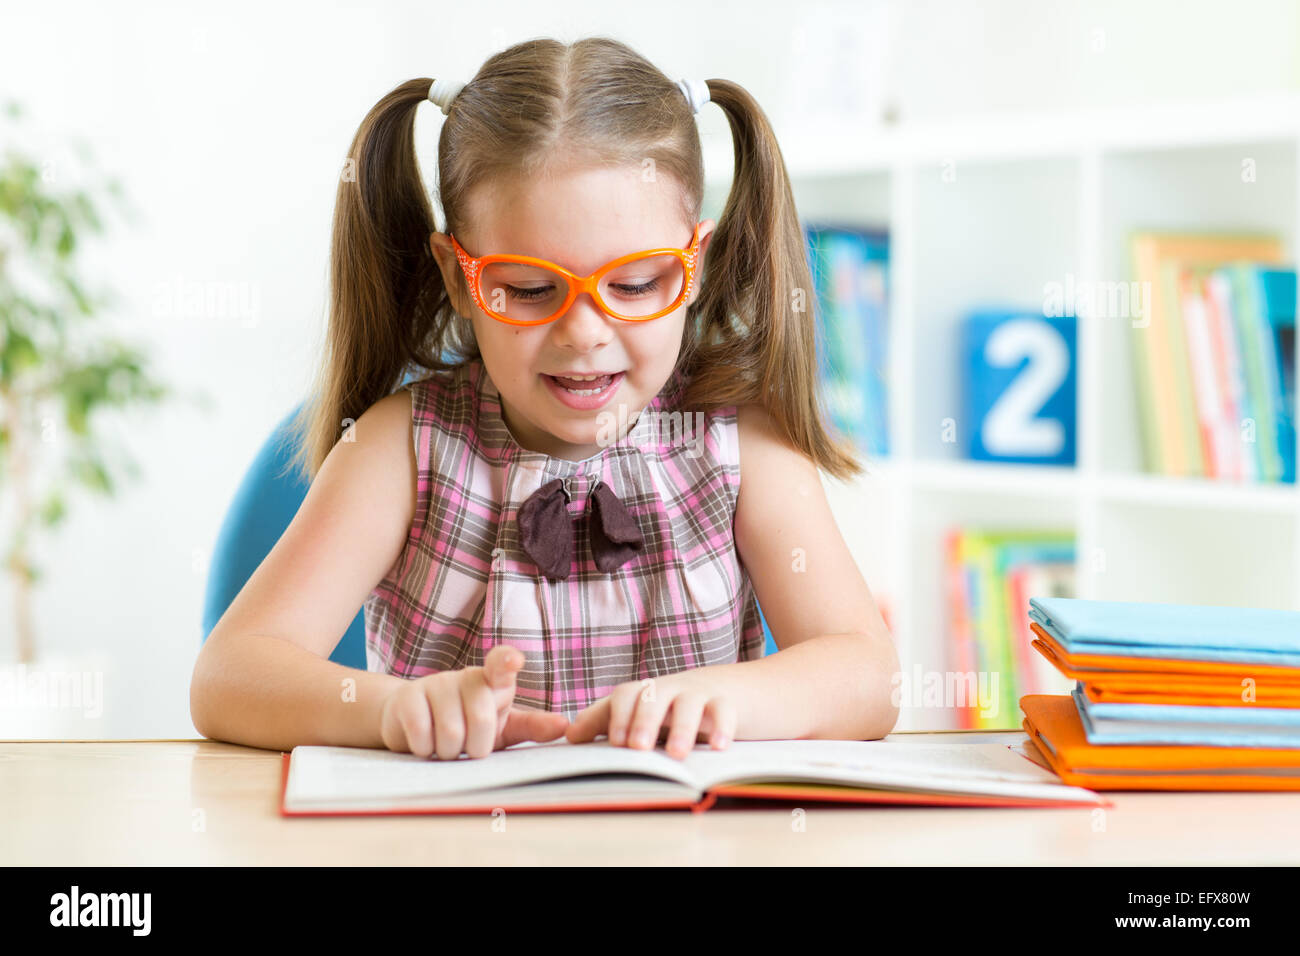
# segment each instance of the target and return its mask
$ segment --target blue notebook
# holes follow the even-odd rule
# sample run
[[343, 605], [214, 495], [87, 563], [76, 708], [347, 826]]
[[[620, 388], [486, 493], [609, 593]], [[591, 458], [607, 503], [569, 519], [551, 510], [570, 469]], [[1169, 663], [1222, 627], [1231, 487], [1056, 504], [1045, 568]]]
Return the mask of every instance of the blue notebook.
[[1072, 694], [1088, 743], [1100, 745], [1179, 745], [1260, 748], [1300, 748], [1300, 709], [1262, 708], [1251, 706], [1195, 706], [1099, 703], [1089, 700], [1078, 683]]
[[1249, 663], [1300, 667], [1300, 612], [1253, 608], [1103, 601], [1054, 597], [1030, 599], [1029, 616], [1070, 653]]

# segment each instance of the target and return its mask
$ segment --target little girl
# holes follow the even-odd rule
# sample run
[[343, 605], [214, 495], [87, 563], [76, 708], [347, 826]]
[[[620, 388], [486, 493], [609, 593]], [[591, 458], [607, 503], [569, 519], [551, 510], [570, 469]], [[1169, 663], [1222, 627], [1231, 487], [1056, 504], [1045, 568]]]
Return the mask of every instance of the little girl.
[[[862, 468], [827, 432], [817, 385], [812, 287], [802, 231], [779, 149], [764, 113], [739, 85], [723, 80], [673, 82], [625, 45], [602, 37], [566, 45], [548, 38], [521, 43], [491, 57], [467, 84], [412, 79], [382, 98], [360, 125], [338, 193], [333, 238], [328, 348], [318, 389], [302, 418], [301, 466], [313, 483], [295, 519], [213, 630], [197, 661], [190, 694], [194, 725], [207, 736], [281, 750], [308, 743], [388, 748], [443, 759], [480, 756], [524, 740], [608, 741], [683, 756], [701, 739], [718, 749], [735, 739], [882, 737], [898, 717], [890, 686], [899, 666], [891, 638], [830, 514], [817, 468], [844, 479]], [[704, 169], [695, 113], [708, 101], [723, 109], [735, 141], [734, 184], [719, 222], [700, 220]], [[442, 108], [437, 191], [448, 231], [439, 233], [413, 150], [413, 118], [426, 97]], [[368, 670], [348, 669], [327, 660], [359, 607], [365, 607]], [[759, 603], [781, 652], [764, 658]]]

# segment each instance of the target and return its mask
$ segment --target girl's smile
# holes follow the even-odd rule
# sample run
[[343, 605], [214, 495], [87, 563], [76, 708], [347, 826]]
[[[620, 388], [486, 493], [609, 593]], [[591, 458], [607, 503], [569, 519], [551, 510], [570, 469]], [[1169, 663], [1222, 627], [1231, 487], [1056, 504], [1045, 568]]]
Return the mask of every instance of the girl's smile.
[[593, 411], [601, 408], [612, 399], [624, 377], [623, 371], [610, 374], [589, 376], [585, 381], [545, 374], [542, 377], [558, 400], [571, 408], [582, 411]]

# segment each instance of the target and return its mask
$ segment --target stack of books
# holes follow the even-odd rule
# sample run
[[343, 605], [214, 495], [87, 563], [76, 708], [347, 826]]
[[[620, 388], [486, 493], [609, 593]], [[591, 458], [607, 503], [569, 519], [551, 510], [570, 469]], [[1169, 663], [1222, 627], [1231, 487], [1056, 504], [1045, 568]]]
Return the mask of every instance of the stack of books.
[[888, 401], [888, 292], [889, 236], [885, 231], [830, 225], [806, 225], [805, 232], [815, 290], [819, 367], [828, 413], [835, 428], [868, 455], [877, 457], [889, 454]]
[[954, 701], [957, 726], [967, 729], [1016, 729], [1019, 719], [1016, 703], [1023, 694], [1065, 693], [1070, 683], [1030, 649], [1031, 635], [1025, 613], [1030, 595], [1074, 596], [1075, 543], [1072, 531], [1060, 530], [951, 528], [945, 537], [950, 667], [958, 674], [974, 676], [958, 687], [976, 687], [978, 695], [994, 698]]
[[1021, 700], [1024, 730], [1043, 759], [1066, 783], [1096, 789], [1214, 790], [1300, 790], [1300, 613], [1280, 610], [1033, 597], [1029, 610], [1034, 648], [1076, 685], [1070, 695], [1028, 695]]
[[1277, 237], [1140, 233], [1133, 237], [1134, 289], [1126, 297], [1132, 330], [1133, 356], [1145, 462], [1148, 471], [1232, 481], [1295, 482], [1294, 376], [1295, 370], [1296, 272], [1281, 266], [1283, 245]]

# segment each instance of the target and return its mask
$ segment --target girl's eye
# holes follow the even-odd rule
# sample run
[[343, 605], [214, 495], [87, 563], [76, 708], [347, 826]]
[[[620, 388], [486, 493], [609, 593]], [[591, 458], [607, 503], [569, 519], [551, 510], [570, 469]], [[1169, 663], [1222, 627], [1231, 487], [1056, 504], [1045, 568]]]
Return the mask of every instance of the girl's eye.
[[517, 301], [526, 302], [536, 301], [549, 295], [554, 290], [553, 286], [532, 287], [524, 288], [506, 285], [509, 297]]
[[632, 297], [643, 296], [654, 292], [661, 282], [657, 277], [642, 283], [637, 284], [621, 283], [611, 283], [610, 288], [622, 295]]

